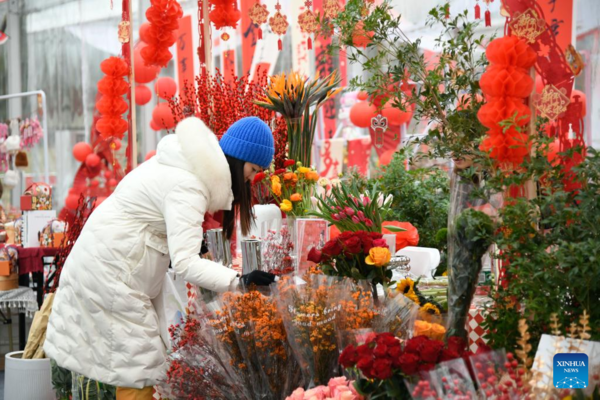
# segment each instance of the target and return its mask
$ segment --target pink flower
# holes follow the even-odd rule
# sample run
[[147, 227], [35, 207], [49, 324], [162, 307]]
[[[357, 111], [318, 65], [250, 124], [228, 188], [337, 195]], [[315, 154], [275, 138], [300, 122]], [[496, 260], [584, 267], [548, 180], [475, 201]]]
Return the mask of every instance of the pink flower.
[[373, 247], [388, 247], [387, 243], [385, 239], [375, 239], [373, 242]]
[[363, 206], [365, 206], [365, 207], [369, 205], [371, 201], [369, 197], [364, 195], [361, 195], [361, 198]]
[[344, 212], [345, 210], [345, 212], [348, 216], [352, 216], [356, 213], [355, 212], [352, 208], [348, 207], [345, 207]]
[[352, 216], [352, 221], [357, 224], [360, 223], [360, 219], [355, 215], [356, 216]]
[[352, 198], [352, 199], [356, 206], [359, 206], [360, 204], [358, 199], [353, 197]]
[[372, 227], [373, 225], [373, 221], [369, 219], [367, 219], [364, 221], [367, 227]]
[[331, 216], [333, 220], [338, 221], [342, 219], [340, 217], [339, 214], [335, 213], [337, 214], [332, 214]]
[[340, 219], [343, 219], [347, 217], [347, 215], [343, 212], [341, 212], [337, 215], [339, 215]]
[[365, 217], [363, 212], [362, 211], [358, 211], [357, 214], [360, 220], [361, 221], [365, 221]]
[[304, 392], [304, 399], [313, 400], [326, 400], [330, 393], [330, 391], [328, 387], [322, 386], [318, 386], [316, 387]]
[[291, 395], [286, 398], [286, 400], [304, 400], [304, 396], [305, 392], [303, 388], [301, 387], [297, 389], [291, 394]]
[[346, 377], [343, 376], [339, 377], [331, 378], [329, 382], [328, 383], [328, 387], [332, 393], [334, 389], [339, 386], [343, 386], [347, 387], [348, 385], [348, 381]]

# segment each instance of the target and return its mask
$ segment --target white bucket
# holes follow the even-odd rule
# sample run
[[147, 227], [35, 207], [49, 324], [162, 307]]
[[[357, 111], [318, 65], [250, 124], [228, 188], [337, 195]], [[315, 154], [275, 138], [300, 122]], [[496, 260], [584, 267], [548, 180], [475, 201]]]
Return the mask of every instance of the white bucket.
[[46, 358], [42, 359], [22, 359], [23, 351], [17, 351], [6, 354], [5, 359], [5, 373], [4, 396], [4, 400], [55, 400], [55, 395], [51, 380], [51, 366], [50, 359]]

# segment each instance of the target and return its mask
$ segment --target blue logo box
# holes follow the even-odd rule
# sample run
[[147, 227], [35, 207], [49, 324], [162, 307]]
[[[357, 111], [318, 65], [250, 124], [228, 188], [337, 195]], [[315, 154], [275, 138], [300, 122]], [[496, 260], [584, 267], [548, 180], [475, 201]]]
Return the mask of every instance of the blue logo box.
[[576, 389], [583, 389], [588, 387], [589, 374], [588, 355], [581, 353], [559, 353], [554, 356], [553, 363], [553, 381], [555, 388]]

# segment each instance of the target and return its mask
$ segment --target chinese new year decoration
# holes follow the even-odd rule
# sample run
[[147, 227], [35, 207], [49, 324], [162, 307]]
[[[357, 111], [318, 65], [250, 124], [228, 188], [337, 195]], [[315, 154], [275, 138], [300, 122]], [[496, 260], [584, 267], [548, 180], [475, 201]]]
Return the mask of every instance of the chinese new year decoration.
[[323, 5], [323, 10], [325, 18], [329, 19], [333, 19], [337, 17], [341, 10], [341, 7], [339, 3], [339, 0], [325, 0], [324, 4]]
[[150, 27], [145, 30], [144, 41], [148, 44], [140, 51], [146, 66], [151, 66], [166, 67], [168, 63], [172, 58], [169, 48], [174, 45], [177, 39], [176, 33], [179, 27], [179, 19], [183, 16], [183, 12], [179, 3], [175, 0], [151, 0], [151, 6], [146, 12], [146, 17], [150, 23]]
[[98, 91], [103, 95], [95, 105], [102, 116], [98, 122], [96, 127], [100, 134], [105, 139], [109, 139], [113, 138], [122, 139], [125, 133], [128, 129], [128, 122], [121, 117], [128, 109], [127, 102], [123, 99], [123, 95], [127, 94], [129, 90], [129, 84], [125, 81], [124, 77], [128, 75], [129, 69], [126, 62], [122, 59], [118, 57], [111, 57], [101, 62], [101, 70], [106, 76], [98, 82]]
[[[234, 0], [210, 0], [210, 4], [211, 8], [209, 14], [209, 18], [217, 30], [229, 27], [235, 29], [241, 17], [241, 13], [237, 6], [237, 2]], [[227, 32], [223, 32], [221, 38], [226, 41], [228, 40], [230, 36]]]
[[[525, 103], [525, 99], [531, 94], [534, 83], [529, 74], [529, 70], [535, 63], [537, 55], [525, 41], [514, 36], [505, 36], [491, 42], [486, 51], [490, 64], [480, 81], [481, 88], [487, 99], [487, 103], [481, 107], [478, 113], [479, 120], [488, 129], [487, 136], [481, 144], [481, 149], [490, 152], [490, 156], [500, 164], [506, 167], [513, 167], [520, 164], [529, 153], [528, 135], [521, 128], [526, 127], [531, 117], [530, 109]], [[505, 129], [500, 122], [514, 118], [514, 125]]]
[[[490, 25], [491, 27], [491, 14], [489, 10], [489, 4], [493, 2], [495, 0], [482, 0], [482, 2], [486, 4], [487, 8], [485, 14], [485, 26], [489, 27]], [[476, 0], [477, 2], [474, 9], [475, 17], [475, 19], [481, 19], [481, 8], [479, 4], [479, 0]]]
[[267, 22], [268, 17], [269, 13], [267, 9], [267, 6], [257, 1], [249, 10], [249, 16], [252, 22], [257, 26], [258, 30], [258, 40], [262, 39], [262, 32], [261, 25]]
[[281, 6], [278, 0], [276, 7], [276, 12], [269, 20], [269, 24], [271, 28], [274, 33], [280, 36], [278, 43], [278, 48], [280, 52], [283, 48], [283, 44], [281, 36], [285, 35], [287, 31], [289, 24], [286, 17], [281, 12]]
[[308, 41], [308, 50], [312, 49], [312, 39], [310, 35], [314, 34], [319, 28], [319, 24], [317, 20], [317, 17], [313, 11], [311, 10], [312, 2], [311, 0], [308, 0], [305, 2], [306, 10], [298, 16], [298, 23], [300, 27], [302, 32], [309, 34]]

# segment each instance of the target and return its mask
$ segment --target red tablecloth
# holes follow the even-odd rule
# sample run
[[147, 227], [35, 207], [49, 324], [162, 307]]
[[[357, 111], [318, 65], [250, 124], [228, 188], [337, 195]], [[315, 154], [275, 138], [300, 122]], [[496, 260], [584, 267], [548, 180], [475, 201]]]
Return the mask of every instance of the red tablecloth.
[[24, 248], [15, 246], [18, 252], [19, 274], [21, 275], [33, 272], [43, 272], [43, 257], [52, 257], [56, 255], [58, 251], [58, 248], [41, 248], [37, 247], [33, 248]]

